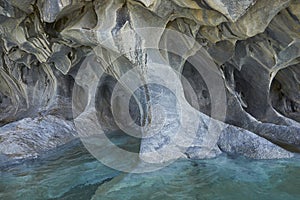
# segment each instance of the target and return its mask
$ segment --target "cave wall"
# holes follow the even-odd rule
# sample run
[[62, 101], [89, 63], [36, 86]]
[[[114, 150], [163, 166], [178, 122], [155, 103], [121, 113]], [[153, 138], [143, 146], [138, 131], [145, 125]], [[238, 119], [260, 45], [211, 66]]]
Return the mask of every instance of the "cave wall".
[[[127, 52], [105, 70], [106, 74], [118, 81], [130, 68], [137, 67], [143, 70], [148, 68], [147, 63], [148, 52], [142, 48], [144, 44], [138, 36], [137, 29], [147, 27], [167, 28], [177, 31], [195, 39], [209, 54], [217, 65], [223, 77], [227, 96], [227, 114], [224, 120], [226, 124], [241, 128], [293, 152], [300, 152], [300, 69], [300, 2], [296, 0], [176, 0], [72, 0], [27, 0], [23, 1], [9, 0], [0, 0], [0, 126], [28, 117], [54, 115], [69, 119], [73, 119], [72, 106], [72, 93], [79, 67], [87, 55], [94, 54], [106, 61], [112, 60], [116, 55], [100, 43], [112, 37], [115, 47], [121, 52]], [[205, 84], [189, 67], [185, 59], [167, 52], [162, 54], [174, 69], [182, 72], [197, 93], [198, 106], [197, 110], [210, 116], [210, 104]], [[102, 91], [103, 96], [98, 114], [106, 129], [117, 129], [111, 114], [109, 107], [111, 89], [108, 81], [106, 91]], [[164, 30], [152, 37], [163, 38]], [[124, 32], [132, 33], [126, 38], [121, 37]], [[83, 87], [81, 94], [89, 93]], [[87, 99], [78, 101], [85, 105]]]

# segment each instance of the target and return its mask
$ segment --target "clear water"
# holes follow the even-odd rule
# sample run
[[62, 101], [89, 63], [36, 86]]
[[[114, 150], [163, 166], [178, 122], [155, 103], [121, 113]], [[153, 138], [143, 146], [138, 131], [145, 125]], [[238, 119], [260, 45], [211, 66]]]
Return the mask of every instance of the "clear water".
[[300, 159], [286, 160], [265, 160], [261, 161], [253, 160], [249, 160], [241, 157], [233, 158], [224, 155], [214, 159], [206, 160], [179, 160], [164, 169], [155, 172], [143, 174], [131, 174], [121, 173], [111, 169], [103, 165], [93, 158], [85, 149], [79, 141], [77, 143], [60, 149], [34, 161], [28, 161], [20, 164], [7, 167], [1, 167], [0, 178], [0, 200], [20, 199], [24, 200], [47, 199], [85, 199], [101, 199], [126, 200], [155, 199], [159, 200], [172, 199], [273, 199], [291, 199], [300, 200]]

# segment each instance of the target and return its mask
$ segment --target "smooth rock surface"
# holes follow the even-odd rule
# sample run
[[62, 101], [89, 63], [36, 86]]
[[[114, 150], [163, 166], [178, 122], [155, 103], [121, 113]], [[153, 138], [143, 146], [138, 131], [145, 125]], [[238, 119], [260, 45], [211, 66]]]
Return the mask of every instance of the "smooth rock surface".
[[[158, 135], [141, 140], [141, 154], [168, 144], [170, 138], [174, 140], [172, 130], [182, 129], [182, 134], [196, 133], [195, 141], [176, 141], [181, 145], [174, 145], [174, 152], [170, 151], [168, 155], [182, 155], [188, 157], [200, 158], [217, 156], [222, 151], [232, 154], [240, 154], [253, 158], [275, 158], [290, 157], [290, 152], [300, 152], [300, 92], [299, 88], [300, 72], [300, 45], [300, 5], [298, 0], [198, 0], [169, 0], [114, 0], [110, 1], [44, 0], [9, 1], [3, 0], [0, 5], [0, 122], [2, 138], [11, 142], [1, 145], [7, 154], [25, 156], [28, 148], [28, 156], [35, 155], [34, 147], [28, 147], [28, 140], [42, 145], [40, 138], [46, 137], [44, 142], [55, 140], [55, 134], [66, 142], [73, 134], [74, 130], [70, 125], [66, 139], [59, 130], [63, 127], [53, 116], [45, 117], [44, 126], [57, 128], [56, 132], [49, 130], [42, 131], [44, 136], [37, 134], [25, 141], [27, 132], [18, 131], [15, 123], [33, 122], [33, 130], [43, 128], [38, 123], [38, 116], [54, 115], [62, 119], [70, 120], [84, 115], [87, 107], [94, 111], [98, 121], [106, 132], [118, 130], [122, 124], [117, 124], [112, 111], [111, 100], [114, 88], [118, 83], [122, 85], [120, 93], [126, 94], [128, 88], [122, 78], [130, 70], [137, 69], [139, 73], [134, 78], [145, 84], [145, 95], [136, 95], [137, 106], [132, 102], [124, 106], [125, 100], [120, 97], [118, 108], [130, 108], [135, 123], [152, 129]], [[169, 91], [162, 91], [163, 99], [150, 95], [147, 72], [154, 69], [151, 62], [168, 65], [178, 73], [186, 76], [187, 83], [181, 78], [182, 86], [178, 93], [180, 97], [177, 103]], [[218, 78], [222, 80], [226, 94], [225, 104], [213, 97], [216, 92], [207, 82], [205, 69], [200, 75], [196, 73], [188, 60], [201, 49], [204, 51], [197, 58], [205, 60], [200, 65], [212, 67], [216, 64], [216, 75], [209, 78], [212, 82]], [[209, 121], [213, 121], [226, 127], [222, 133], [215, 131], [213, 135], [209, 135]], [[178, 102], [182, 103], [182, 118], [190, 122], [190, 126], [182, 128], [182, 124], [176, 115]], [[178, 31], [181, 35], [174, 40], [168, 40], [168, 30]], [[217, 103], [226, 109], [226, 117], [222, 116], [221, 107], [219, 117], [213, 105]], [[130, 121], [122, 111], [117, 114], [126, 122]], [[165, 116], [166, 122], [161, 130], [156, 129]], [[91, 66], [90, 70], [79, 70], [83, 65]], [[90, 55], [94, 56], [93, 61], [84, 62]], [[175, 80], [166, 75], [164, 78], [171, 83]], [[88, 130], [92, 130], [95, 126], [86, 124]], [[157, 30], [142, 32], [150, 27]], [[85, 76], [92, 76], [86, 81], [82, 81]], [[49, 148], [61, 143], [50, 143]], [[17, 133], [19, 139], [14, 139], [13, 133]], [[209, 140], [210, 147], [202, 145]], [[72, 102], [76, 112], [72, 114]], [[161, 51], [152, 51], [159, 46]], [[191, 87], [195, 94], [189, 93]], [[35, 149], [42, 150], [40, 145]], [[11, 149], [15, 145], [15, 152]], [[171, 52], [177, 49], [178, 53]]]

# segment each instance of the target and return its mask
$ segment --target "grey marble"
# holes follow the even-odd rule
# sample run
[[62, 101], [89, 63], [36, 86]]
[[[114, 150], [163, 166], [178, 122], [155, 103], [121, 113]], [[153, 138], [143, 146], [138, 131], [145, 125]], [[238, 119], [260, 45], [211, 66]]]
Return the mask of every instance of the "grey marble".
[[[100, 1], [58, 0], [16, 1], [0, 0], [0, 110], [0, 134], [1, 154], [24, 157], [37, 155], [38, 151], [45, 150], [67, 142], [75, 133], [74, 127], [66, 121], [82, 117], [84, 113], [94, 106], [97, 118], [90, 121], [98, 121], [106, 133], [120, 128], [112, 112], [111, 98], [115, 86], [119, 83], [125, 92], [128, 87], [121, 78], [134, 68], [138, 70], [136, 77], [145, 85], [149, 80], [148, 72], [152, 70], [151, 62], [166, 63], [184, 77], [174, 100], [172, 93], [158, 89], [151, 90], [150, 86], [144, 86], [144, 95], [135, 94], [136, 105], [132, 101], [128, 107], [136, 125], [150, 127], [156, 134], [141, 140], [141, 154], [171, 145], [174, 155], [192, 158], [214, 157], [224, 152], [260, 159], [290, 157], [300, 152], [300, 41], [300, 4], [298, 0], [196, 0], [173, 0], [167, 1], [145, 0], [110, 0]], [[225, 104], [212, 97], [218, 90], [211, 91], [212, 86], [207, 84], [206, 75], [198, 74], [188, 62], [188, 58], [196, 54], [200, 45], [202, 50], [200, 65], [216, 65], [216, 75], [209, 78], [212, 82], [220, 78], [224, 86]], [[186, 135], [193, 132], [194, 141], [175, 141], [174, 130], [179, 130]], [[183, 129], [178, 112], [177, 105], [181, 105], [182, 117], [190, 124]], [[168, 40], [168, 30], [178, 31], [181, 35], [174, 40]], [[214, 104], [219, 104], [226, 108], [226, 116], [222, 116], [222, 108], [215, 109]], [[118, 108], [124, 107], [125, 100], [120, 97]], [[152, 51], [157, 46], [171, 51]], [[166, 72], [164, 78], [171, 86], [172, 82]], [[212, 137], [210, 128], [222, 126], [222, 130], [213, 130]], [[83, 65], [89, 65], [91, 70], [80, 70]], [[156, 31], [145, 31], [148, 27], [156, 28]], [[119, 118], [125, 117], [124, 112], [118, 112]], [[158, 130], [163, 123], [159, 123], [165, 117], [164, 126]], [[172, 152], [168, 152], [169, 158], [172, 159]], [[83, 82], [85, 76], [92, 77]], [[196, 94], [189, 93], [191, 87]], [[86, 61], [92, 54], [93, 60]], [[26, 129], [18, 129], [19, 124]], [[192, 38], [193, 42], [189, 42], [187, 38]], [[157, 97], [159, 92], [164, 97]], [[174, 54], [175, 49], [179, 55]], [[95, 66], [101, 66], [101, 70]]]

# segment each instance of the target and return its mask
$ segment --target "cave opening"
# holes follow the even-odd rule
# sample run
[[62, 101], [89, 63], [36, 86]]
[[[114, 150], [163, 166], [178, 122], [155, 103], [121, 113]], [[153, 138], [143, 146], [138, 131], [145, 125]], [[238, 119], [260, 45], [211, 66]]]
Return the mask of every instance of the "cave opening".
[[299, 75], [300, 69], [299, 70], [300, 65], [294, 65], [289, 67], [282, 69], [277, 73], [272, 82], [270, 89], [270, 98], [271, 104], [275, 110], [284, 116], [292, 119], [300, 123], [300, 79]]

